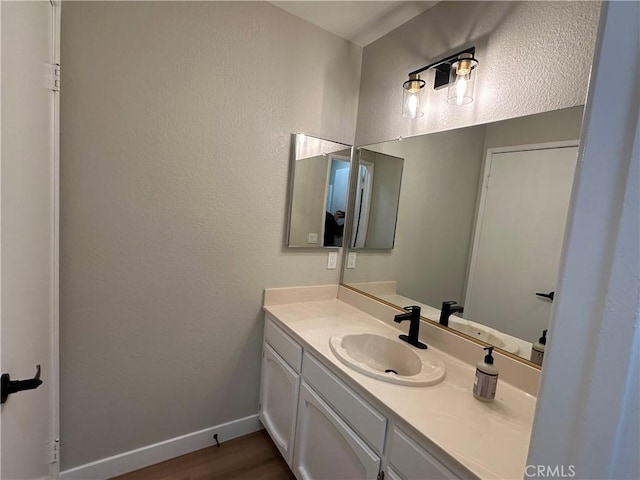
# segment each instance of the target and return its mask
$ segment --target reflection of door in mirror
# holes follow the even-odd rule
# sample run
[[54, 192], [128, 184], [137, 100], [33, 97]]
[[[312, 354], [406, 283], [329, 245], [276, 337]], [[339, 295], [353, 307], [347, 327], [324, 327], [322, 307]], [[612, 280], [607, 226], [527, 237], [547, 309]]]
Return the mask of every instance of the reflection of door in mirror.
[[369, 212], [371, 201], [371, 197], [373, 181], [374, 167], [372, 163], [360, 159], [358, 169], [358, 175], [356, 183], [352, 247], [357, 248], [363, 248], [365, 244], [369, 219]]
[[[536, 292], [549, 292], [555, 290], [564, 232], [577, 157], [577, 143], [559, 145], [554, 144], [496, 149], [490, 149], [487, 153], [484, 182], [480, 202], [465, 304], [465, 318], [511, 334], [534, 343], [548, 325], [551, 313], [551, 299], [536, 296]], [[520, 352], [526, 356], [530, 352]]]

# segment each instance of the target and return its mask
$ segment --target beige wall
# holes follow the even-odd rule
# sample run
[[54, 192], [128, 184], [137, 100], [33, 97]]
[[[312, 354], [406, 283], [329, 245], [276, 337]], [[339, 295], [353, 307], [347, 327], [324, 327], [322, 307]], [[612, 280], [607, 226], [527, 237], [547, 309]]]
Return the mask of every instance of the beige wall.
[[263, 2], [123, 3], [63, 2], [62, 32], [61, 247], [61, 424], [62, 470], [258, 412], [262, 291], [265, 287], [337, 283], [339, 270], [326, 271], [326, 254], [284, 250], [286, 199], [291, 132], [302, 132], [351, 144], [354, 136], [361, 49]]
[[[600, 2], [451, 2], [442, 2], [378, 40], [364, 49], [356, 141], [360, 145], [500, 120], [584, 104], [597, 30]], [[446, 102], [447, 90], [433, 90], [432, 71], [425, 76], [427, 87], [424, 97], [425, 116], [414, 121], [401, 117], [402, 85], [409, 72], [473, 44], [479, 63], [474, 102], [464, 107], [449, 106]]]

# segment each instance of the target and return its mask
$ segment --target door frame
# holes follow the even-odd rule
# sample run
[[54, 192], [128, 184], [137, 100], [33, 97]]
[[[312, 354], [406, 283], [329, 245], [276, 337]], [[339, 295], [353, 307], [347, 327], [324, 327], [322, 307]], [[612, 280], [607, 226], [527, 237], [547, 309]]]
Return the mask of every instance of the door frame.
[[[50, 456], [49, 471], [49, 478], [55, 479], [59, 478], [60, 469], [59, 444], [60, 425], [59, 416], [59, 277], [59, 209], [60, 137], [60, 92], [55, 90], [51, 96], [52, 108], [52, 123], [50, 140], [51, 144], [50, 160], [52, 164], [52, 196], [53, 238], [51, 246], [53, 263], [51, 300], [52, 312], [50, 320], [51, 324], [50, 349], [50, 372], [49, 386], [50, 390], [49, 407], [49, 441], [57, 444], [54, 448], [58, 451], [54, 462]], [[51, 18], [52, 26], [52, 36], [50, 57], [55, 65], [60, 63], [61, 2], [61, 0], [49, 0], [52, 10]], [[0, 2], [0, 22], [2, 17], [2, 2]], [[0, 150], [2, 143], [2, 137], [0, 128]], [[2, 322], [0, 308], [0, 336]], [[52, 455], [54, 447], [50, 445], [50, 452]], [[1, 75], [1, 57], [0, 52], [0, 73]], [[0, 280], [0, 293], [2, 290], [2, 285]], [[3, 247], [0, 242], [0, 253]], [[1, 53], [1, 36], [0, 38], [0, 51]], [[0, 114], [0, 126], [2, 121]], [[2, 173], [0, 167], [0, 179]]]
[[567, 141], [559, 141], [520, 145], [488, 148], [483, 161], [480, 194], [473, 232], [471, 251], [468, 270], [464, 292], [464, 305], [469, 305], [472, 297], [474, 279], [476, 272], [482, 229], [482, 223], [484, 219], [487, 199], [487, 194], [492, 163], [495, 154], [564, 148], [579, 147], [579, 140], [569, 140]]
[[[59, 358], [60, 346], [59, 337], [60, 289], [59, 280], [60, 276], [59, 272], [60, 266], [59, 258], [60, 246], [60, 91], [55, 91], [53, 95], [53, 130], [52, 134], [53, 188], [53, 246], [53, 285], [52, 300], [53, 308], [51, 336], [51, 383], [50, 390], [51, 394], [50, 403], [50, 441], [55, 442], [54, 448], [57, 453], [56, 461], [50, 464], [49, 472], [52, 479], [58, 479], [60, 474], [60, 377]], [[49, 0], [53, 9], [52, 19], [53, 25], [52, 53], [53, 63], [60, 65], [61, 21], [61, 13], [62, 5], [61, 0]]]

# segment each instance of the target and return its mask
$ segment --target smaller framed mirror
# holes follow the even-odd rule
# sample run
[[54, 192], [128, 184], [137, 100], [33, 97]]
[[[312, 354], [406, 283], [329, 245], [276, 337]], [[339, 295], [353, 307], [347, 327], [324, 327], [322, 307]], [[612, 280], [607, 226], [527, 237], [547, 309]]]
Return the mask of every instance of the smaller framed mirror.
[[341, 247], [343, 242], [345, 218], [347, 208], [348, 191], [351, 162], [352, 146], [318, 138], [303, 134], [293, 134], [293, 140], [290, 171], [289, 218], [286, 240], [287, 247], [310, 248]]

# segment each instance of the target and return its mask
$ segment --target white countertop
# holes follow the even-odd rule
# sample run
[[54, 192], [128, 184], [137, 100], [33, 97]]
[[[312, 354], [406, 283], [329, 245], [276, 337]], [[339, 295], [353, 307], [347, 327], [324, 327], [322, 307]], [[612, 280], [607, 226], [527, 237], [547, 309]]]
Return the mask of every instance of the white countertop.
[[535, 397], [499, 380], [495, 402], [483, 403], [473, 397], [472, 390], [475, 368], [430, 346], [430, 351], [443, 360], [446, 366], [446, 376], [443, 382], [429, 387], [411, 387], [384, 382], [358, 373], [342, 363], [330, 350], [329, 339], [333, 333], [346, 327], [365, 327], [372, 333], [396, 335], [407, 329], [396, 329], [373, 317], [343, 302], [335, 300], [327, 300], [265, 306], [265, 310], [273, 315], [304, 347], [327, 360], [334, 369], [377, 400], [396, 416], [419, 432], [480, 478], [487, 479], [523, 479], [536, 402]]

